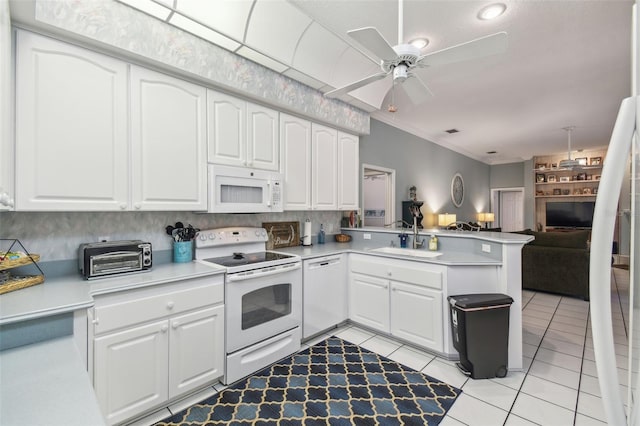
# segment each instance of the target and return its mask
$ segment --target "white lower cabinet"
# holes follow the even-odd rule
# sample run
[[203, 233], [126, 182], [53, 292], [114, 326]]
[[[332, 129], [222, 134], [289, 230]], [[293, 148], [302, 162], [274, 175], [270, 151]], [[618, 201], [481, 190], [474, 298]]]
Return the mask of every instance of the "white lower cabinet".
[[349, 318], [353, 321], [435, 351], [443, 352], [444, 323], [443, 318], [443, 288], [446, 277], [446, 267], [418, 262], [381, 258], [383, 257], [354, 254], [350, 256], [350, 302]]
[[223, 281], [222, 275], [181, 281], [166, 285], [122, 292], [96, 297], [96, 303], [91, 316], [93, 327], [89, 327], [90, 342], [93, 346], [93, 383], [99, 403], [108, 424], [122, 423], [214, 382], [224, 375], [224, 324]]

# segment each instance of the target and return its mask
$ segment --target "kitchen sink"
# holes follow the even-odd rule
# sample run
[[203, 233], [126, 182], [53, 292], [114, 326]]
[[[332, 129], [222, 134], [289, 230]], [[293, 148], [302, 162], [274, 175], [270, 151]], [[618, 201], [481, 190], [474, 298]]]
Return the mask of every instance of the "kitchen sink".
[[380, 248], [372, 249], [369, 251], [376, 252], [407, 256], [426, 258], [434, 258], [442, 255], [442, 252], [437, 252], [422, 250], [405, 248], [391, 247], [382, 247]]

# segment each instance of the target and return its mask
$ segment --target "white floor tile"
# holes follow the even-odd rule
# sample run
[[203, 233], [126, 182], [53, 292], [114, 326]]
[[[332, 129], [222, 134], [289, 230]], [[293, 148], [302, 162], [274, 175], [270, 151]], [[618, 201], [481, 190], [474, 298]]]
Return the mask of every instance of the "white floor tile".
[[553, 330], [563, 331], [569, 333], [570, 333], [585, 337], [586, 333], [586, 325], [576, 326], [578, 325], [572, 325], [561, 322], [556, 321], [552, 321], [548, 327]]
[[388, 356], [391, 359], [404, 365], [419, 371], [423, 369], [430, 362], [436, 357], [434, 356], [407, 346], [402, 346]]
[[504, 410], [509, 411], [517, 395], [517, 390], [511, 388], [490, 380], [479, 380], [469, 379], [464, 385], [462, 389], [465, 393], [475, 398], [488, 403]]
[[515, 372], [512, 371], [508, 372], [507, 376], [503, 378], [499, 378], [489, 379], [492, 381], [502, 385], [507, 386], [515, 390], [519, 390], [526, 376], [526, 369], [525, 371]]
[[559, 352], [577, 357], [583, 357], [583, 346], [568, 342], [565, 340], [560, 340], [545, 336], [541, 344], [541, 347], [558, 352]]
[[[586, 374], [582, 374], [580, 382], [580, 392], [584, 392], [597, 397], [601, 397], [600, 388], [598, 378]], [[625, 400], [627, 396], [628, 389], [625, 385], [620, 385], [620, 396]]]
[[534, 361], [529, 370], [529, 375], [536, 376], [536, 377], [578, 390], [580, 383], [580, 374], [581, 373], [559, 367], [540, 361]]
[[562, 303], [558, 305], [557, 313], [561, 313], [569, 311], [582, 313], [587, 315], [589, 311], [589, 307], [587, 303], [587, 305], [583, 305], [563, 304]]
[[580, 392], [578, 399], [577, 412], [587, 416], [601, 421], [606, 422], [606, 418], [601, 398], [582, 392]]
[[588, 312], [575, 311], [573, 310], [568, 309], [564, 309], [562, 310], [558, 310], [555, 315], [556, 315], [573, 318], [578, 320], [585, 321], [586, 321], [588, 316]]
[[533, 358], [538, 349], [538, 345], [532, 345], [527, 343], [523, 343], [523, 355], [529, 357], [529, 358]]
[[475, 426], [500, 425], [504, 423], [507, 417], [508, 412], [500, 409], [477, 399], [463, 392], [457, 399], [448, 413], [449, 416], [470, 426]]
[[504, 425], [505, 426], [536, 426], [537, 424], [511, 413], [508, 417]]
[[461, 373], [458, 368], [450, 364], [448, 364], [437, 358], [436, 358], [427, 365], [422, 371], [424, 373], [457, 388], [461, 388], [468, 379], [468, 377]]
[[580, 306], [583, 307], [589, 308], [589, 302], [581, 299], [568, 297], [563, 297], [560, 303], [560, 306], [567, 305], [567, 304]]
[[564, 341], [570, 343], [581, 346], [585, 346], [585, 337], [571, 333], [559, 330], [549, 329], [544, 337], [556, 340]]
[[536, 326], [542, 328], [547, 328], [549, 324], [549, 320], [545, 320], [534, 317], [524, 315], [523, 314], [522, 319], [523, 324]]
[[568, 369], [573, 371], [580, 372], [582, 362], [581, 358], [576, 357], [558, 352], [553, 351], [544, 348], [540, 348], [537, 353], [535, 359], [541, 361], [560, 367]]
[[526, 317], [532, 317], [541, 319], [546, 321], [549, 322], [553, 316], [553, 312], [547, 312], [534, 309], [525, 309], [522, 313], [523, 318]]
[[554, 315], [553, 319], [554, 321], [568, 324], [573, 325], [584, 325], [586, 329], [586, 321], [572, 317], [559, 314], [555, 315]]
[[541, 312], [545, 312], [551, 314], [555, 313], [556, 309], [556, 306], [553, 306], [543, 305], [532, 303], [528, 303], [523, 310], [523, 313], [529, 310], [533, 310]]
[[521, 392], [518, 396], [511, 412], [516, 415], [538, 424], [548, 426], [569, 426], [573, 424], [574, 416], [574, 411], [559, 406]]
[[351, 327], [347, 329], [335, 334], [335, 336], [342, 339], [350, 342], [354, 344], [358, 345], [374, 336], [374, 334], [368, 331], [363, 330], [356, 327]]
[[573, 411], [575, 408], [578, 395], [578, 391], [574, 389], [546, 380], [528, 374], [521, 389], [521, 393], [525, 393], [529, 395], [563, 407]]
[[576, 414], [575, 422], [575, 426], [606, 426], [606, 423], [579, 413]]
[[396, 341], [377, 335], [363, 342], [359, 346], [383, 356], [387, 357], [393, 352], [400, 348], [403, 345]]
[[439, 426], [467, 426], [463, 423], [453, 418], [448, 415], [446, 415], [443, 420], [439, 423]]

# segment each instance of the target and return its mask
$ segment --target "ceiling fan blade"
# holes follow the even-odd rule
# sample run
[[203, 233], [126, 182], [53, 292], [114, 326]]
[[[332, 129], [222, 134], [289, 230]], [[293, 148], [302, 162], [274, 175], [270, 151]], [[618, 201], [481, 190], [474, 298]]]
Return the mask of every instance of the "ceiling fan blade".
[[428, 99], [434, 96], [433, 94], [423, 81], [415, 74], [409, 74], [406, 80], [400, 85], [414, 105], [418, 105], [422, 103]]
[[448, 64], [488, 56], [505, 52], [507, 48], [507, 32], [501, 32], [473, 40], [431, 53], [425, 55], [419, 59], [419, 66], [428, 66]]
[[389, 73], [382, 72], [382, 73], [375, 74], [365, 78], [357, 81], [345, 86], [325, 93], [324, 96], [328, 98], [335, 98], [359, 88], [371, 83], [382, 79], [386, 77]]
[[364, 47], [373, 53], [379, 58], [386, 61], [393, 61], [398, 57], [397, 54], [392, 47], [384, 38], [375, 27], [366, 27], [348, 31], [347, 34], [362, 45]]

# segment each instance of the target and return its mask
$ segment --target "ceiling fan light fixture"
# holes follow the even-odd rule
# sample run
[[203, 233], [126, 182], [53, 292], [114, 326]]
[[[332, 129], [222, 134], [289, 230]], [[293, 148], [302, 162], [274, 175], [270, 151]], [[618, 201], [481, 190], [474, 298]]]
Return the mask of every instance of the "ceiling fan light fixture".
[[498, 17], [504, 13], [506, 9], [506, 5], [502, 3], [495, 3], [490, 5], [489, 5], [480, 10], [478, 14], [478, 19], [483, 20], [490, 20], [494, 19]]
[[429, 40], [426, 38], [418, 38], [411, 40], [409, 43], [415, 47], [419, 49], [423, 49], [425, 47], [429, 44]]

